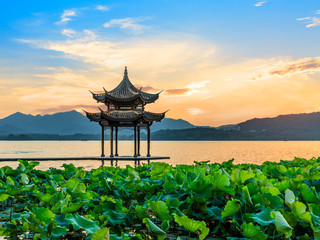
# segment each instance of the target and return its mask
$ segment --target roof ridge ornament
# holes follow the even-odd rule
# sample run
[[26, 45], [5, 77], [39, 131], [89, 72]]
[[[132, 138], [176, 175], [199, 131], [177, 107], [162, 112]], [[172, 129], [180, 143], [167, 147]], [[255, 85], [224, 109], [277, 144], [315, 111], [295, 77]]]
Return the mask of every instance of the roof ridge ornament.
[[129, 79], [128, 78], [127, 66], [125, 66], [124, 74], [124, 78], [125, 78]]

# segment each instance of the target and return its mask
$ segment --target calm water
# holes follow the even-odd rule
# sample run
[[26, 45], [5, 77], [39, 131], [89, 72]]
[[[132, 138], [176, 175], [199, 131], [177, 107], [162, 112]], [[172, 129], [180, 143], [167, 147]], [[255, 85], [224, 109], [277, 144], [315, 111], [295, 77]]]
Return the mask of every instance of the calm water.
[[[164, 160], [172, 165], [179, 164], [193, 164], [193, 161], [201, 161], [222, 162], [234, 158], [236, 163], [252, 163], [259, 164], [265, 161], [270, 161], [291, 160], [295, 157], [311, 158], [320, 156], [320, 141], [155, 141], [151, 143], [151, 154], [155, 156], [170, 156], [171, 160]], [[100, 141], [0, 141], [0, 158], [12, 157], [16, 158], [23, 157], [69, 157], [100, 156]], [[133, 155], [133, 141], [119, 141], [119, 154], [126, 156]], [[100, 167], [101, 161], [69, 161], [66, 163], [72, 163], [77, 166], [82, 166], [87, 169]], [[50, 167], [59, 167], [65, 162], [61, 161], [49, 161], [40, 163], [39, 169], [47, 169]], [[18, 165], [16, 162], [0, 162], [0, 167], [7, 165], [14, 167]], [[141, 141], [141, 152], [144, 156], [146, 152], [146, 142]], [[108, 154], [109, 146], [107, 141], [104, 149]], [[133, 163], [125, 162], [120, 162], [120, 166]]]

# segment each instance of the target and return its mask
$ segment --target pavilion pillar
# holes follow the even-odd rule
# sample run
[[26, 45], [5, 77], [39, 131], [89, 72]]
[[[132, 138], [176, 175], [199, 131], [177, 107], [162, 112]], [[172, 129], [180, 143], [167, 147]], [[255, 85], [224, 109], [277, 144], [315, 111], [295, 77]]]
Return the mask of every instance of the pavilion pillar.
[[135, 124], [134, 129], [134, 157], [137, 157], [137, 127]]
[[104, 127], [105, 126], [101, 125], [101, 157], [105, 157], [104, 150]]
[[137, 145], [137, 156], [140, 156], [140, 127], [137, 127], [138, 140], [137, 143], [138, 147]]
[[114, 157], [113, 152], [113, 128], [111, 125], [110, 130], [110, 157]]
[[116, 125], [115, 130], [115, 156], [118, 156], [118, 128]]
[[148, 125], [147, 130], [147, 157], [148, 157], [152, 156], [150, 154], [150, 125]]

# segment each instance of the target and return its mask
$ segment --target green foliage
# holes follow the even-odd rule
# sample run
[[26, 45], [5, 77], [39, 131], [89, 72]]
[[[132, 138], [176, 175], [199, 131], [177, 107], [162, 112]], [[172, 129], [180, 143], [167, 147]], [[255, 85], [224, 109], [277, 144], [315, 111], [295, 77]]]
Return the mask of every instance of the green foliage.
[[223, 163], [195, 162], [195, 166], [185, 165], [171, 166], [165, 163], [155, 163], [134, 168], [129, 166], [125, 168], [102, 167], [88, 171], [64, 164], [62, 169], [51, 169], [44, 171], [33, 169], [38, 163], [21, 160], [17, 169], [6, 167], [0, 168], [0, 235], [15, 239], [122, 239], [126, 240], [169, 239], [250, 239], [255, 240], [292, 238], [293, 239], [320, 239], [320, 200], [319, 196], [320, 186], [320, 158], [304, 159], [296, 158], [292, 161], [266, 162], [261, 165], [245, 164], [234, 165], [232, 160]]
[[268, 226], [270, 224], [274, 224], [274, 220], [271, 216], [272, 209], [268, 207], [262, 211], [258, 213], [250, 215], [252, 216], [253, 221], [264, 227], [264, 226]]
[[21, 182], [26, 185], [29, 183], [29, 179], [27, 175], [23, 173], [21, 175]]
[[170, 214], [166, 204], [162, 201], [151, 201], [148, 203], [148, 207], [152, 210], [154, 214], [162, 220], [164, 221], [167, 220], [171, 220]]
[[267, 239], [267, 236], [262, 232], [261, 232], [259, 227], [258, 226], [254, 226], [254, 224], [252, 223], [246, 224], [248, 223], [243, 223], [241, 227], [241, 228], [243, 231], [243, 236], [244, 236], [253, 240], [263, 240]]
[[92, 236], [91, 240], [109, 240], [109, 228], [105, 227], [104, 228], [97, 230]]
[[35, 214], [36, 218], [45, 223], [45, 224], [49, 224], [55, 217], [55, 216], [49, 209], [41, 207], [40, 208], [36, 207], [32, 209], [31, 212]]
[[143, 219], [143, 221], [150, 230], [152, 233], [156, 235], [158, 240], [162, 240], [165, 239], [166, 233], [160, 228], [155, 224], [148, 218], [144, 218], [146, 219]]
[[225, 206], [224, 211], [223, 210], [222, 215], [223, 219], [224, 217], [228, 217], [232, 216], [237, 213], [240, 209], [241, 205], [240, 207], [240, 201], [238, 200], [230, 200], [230, 202], [229, 200]]
[[290, 237], [292, 234], [292, 228], [283, 216], [279, 211], [273, 211], [275, 212], [271, 212], [271, 217], [275, 219], [275, 223], [277, 231], [285, 235], [285, 237]]
[[0, 202], [6, 201], [10, 196], [10, 195], [3, 193], [1, 193], [0, 196]]
[[151, 169], [151, 173], [150, 174], [152, 179], [162, 179], [165, 174], [170, 170], [170, 165], [169, 165], [165, 163], [159, 162], [161, 163], [153, 164], [153, 165]]
[[209, 233], [209, 229], [206, 227], [206, 223], [203, 221], [196, 221], [192, 219], [190, 219], [186, 216], [181, 216], [175, 215], [174, 218], [176, 223], [180, 224], [179, 225], [184, 227], [187, 231], [192, 232], [200, 231], [199, 239], [201, 240], [205, 238], [208, 234]]
[[66, 220], [68, 224], [72, 225], [73, 229], [76, 230], [82, 229], [86, 230], [87, 233], [92, 234], [99, 230], [98, 221], [93, 221], [89, 220], [82, 216], [81, 216], [77, 213], [75, 214], [70, 214], [66, 216]]

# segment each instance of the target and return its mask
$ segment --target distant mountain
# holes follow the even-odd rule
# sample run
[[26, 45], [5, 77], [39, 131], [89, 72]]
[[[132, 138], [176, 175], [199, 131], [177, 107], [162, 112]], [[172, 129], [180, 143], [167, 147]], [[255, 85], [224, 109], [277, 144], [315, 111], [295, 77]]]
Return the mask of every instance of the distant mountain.
[[240, 130], [238, 124], [229, 124], [227, 125], [222, 125], [216, 128], [216, 129], [223, 130]]
[[255, 137], [254, 134], [241, 132], [236, 130], [225, 130], [216, 128], [208, 127], [196, 127], [196, 128], [168, 130], [161, 130], [156, 132], [151, 135], [151, 140], [162, 140], [185, 141], [189, 141], [198, 140], [203, 141], [220, 140], [254, 140]]
[[[18, 112], [0, 120], [0, 134], [17, 133], [35, 133], [58, 134], [63, 134], [86, 133], [96, 133], [100, 128], [94, 124], [91, 125], [87, 118], [80, 113], [76, 111], [57, 113], [50, 115], [28, 115]], [[8, 129], [8, 125], [11, 127]]]
[[251, 133], [255, 135], [257, 139], [273, 139], [296, 140], [320, 140], [320, 112], [315, 112], [313, 113], [306, 113], [298, 114], [282, 115], [272, 118], [257, 118], [246, 121], [238, 124], [240, 132], [246, 132]]
[[[153, 133], [151, 136], [153, 140], [320, 140], [320, 111], [315, 113], [282, 115], [272, 118], [255, 118], [238, 124], [224, 125], [217, 128], [203, 127], [199, 127], [181, 119], [178, 120], [167, 118], [158, 123], [154, 123], [151, 127]], [[18, 112], [0, 120], [0, 140], [77, 140], [85, 139], [92, 140], [100, 138], [100, 128], [98, 124], [90, 121], [81, 113], [74, 111], [64, 112], [49, 115], [28, 115]], [[132, 139], [133, 129], [121, 129], [119, 132], [119, 139]], [[146, 139], [146, 134], [144, 129], [141, 134], [141, 139]], [[107, 140], [109, 131], [106, 131], [106, 138]]]
[[[76, 111], [70, 111], [68, 112], [63, 112], [57, 113], [50, 115], [35, 115], [25, 114], [18, 112], [11, 115], [0, 120], [0, 135], [19, 134], [33, 133], [34, 134], [46, 134], [69, 135], [80, 133], [83, 134], [100, 134], [100, 127], [97, 123], [91, 122], [83, 115]], [[153, 124], [151, 127], [152, 132], [165, 129], [183, 129], [195, 127], [195, 126], [186, 121], [181, 119], [175, 120], [176, 119], [165, 118], [161, 122]], [[119, 132], [120, 135], [133, 135], [132, 130], [128, 129]]]
[[151, 131], [155, 132], [156, 131], [169, 129], [171, 130], [186, 129], [191, 128], [195, 128], [196, 126], [186, 121], [181, 119], [176, 119], [166, 118], [161, 121], [162, 122], [157, 122], [152, 125], [151, 127]]
[[178, 130], [163, 130], [155, 132], [152, 136], [152, 139], [157, 140], [320, 140], [320, 112], [316, 112], [312, 113], [292, 114], [278, 116], [273, 118], [257, 118], [245, 121], [238, 124], [225, 125], [215, 128], [210, 128], [200, 127], [190, 129]]

